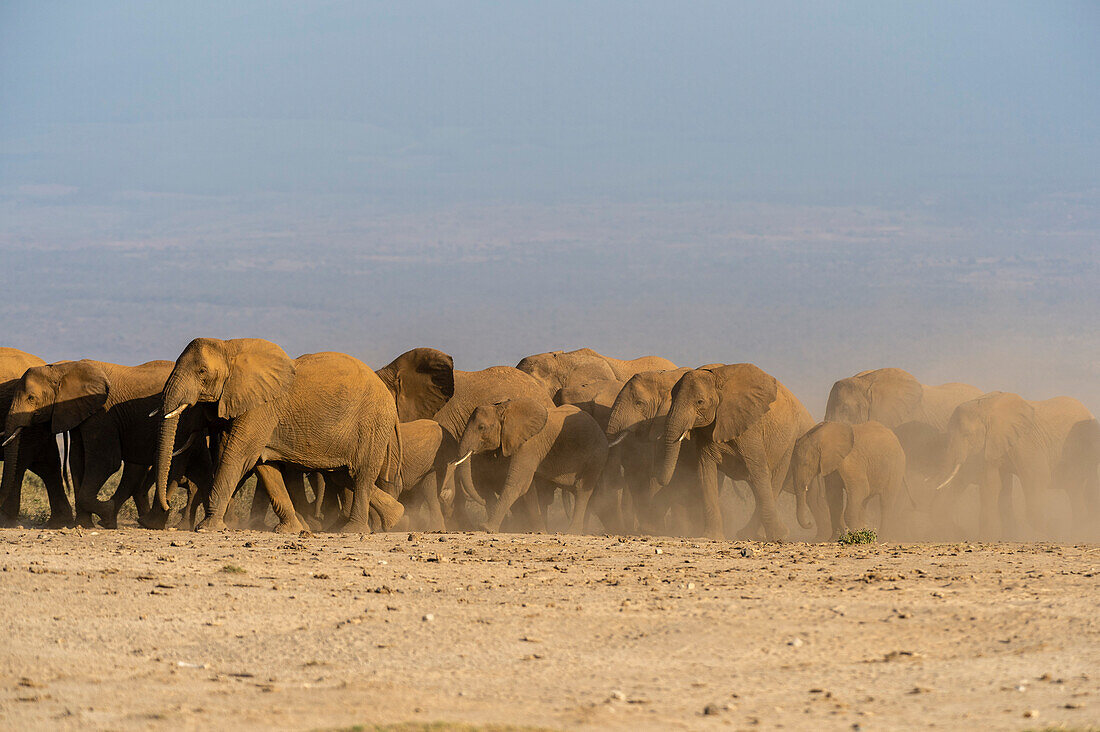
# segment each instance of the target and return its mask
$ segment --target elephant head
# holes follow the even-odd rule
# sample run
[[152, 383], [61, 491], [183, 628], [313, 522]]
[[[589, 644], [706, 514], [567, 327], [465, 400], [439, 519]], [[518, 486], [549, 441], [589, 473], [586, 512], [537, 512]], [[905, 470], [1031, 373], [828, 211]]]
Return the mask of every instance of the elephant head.
[[658, 440], [663, 433], [664, 421], [670, 409], [672, 400], [671, 391], [676, 382], [688, 369], [644, 372], [631, 377], [621, 389], [612, 406], [607, 428], [609, 445], [614, 446], [632, 433], [653, 441]]
[[580, 349], [571, 352], [555, 351], [526, 357], [517, 364], [516, 368], [529, 374], [545, 386], [552, 399], [562, 387], [572, 384], [617, 378], [614, 372], [604, 357], [589, 349]]
[[671, 479], [679, 455], [680, 443], [695, 430], [712, 427], [711, 440], [717, 444], [735, 440], [749, 427], [765, 415], [778, 395], [778, 383], [775, 378], [752, 364], [735, 364], [712, 368], [691, 370], [684, 374], [672, 389], [670, 407], [665, 423], [661, 458], [658, 468], [658, 483], [666, 486]]
[[910, 420], [920, 405], [923, 394], [923, 386], [912, 375], [902, 369], [884, 368], [865, 372], [835, 382], [831, 390], [827, 404], [825, 420], [855, 424], [875, 420], [890, 428], [894, 428]]
[[957, 406], [948, 422], [946, 455], [948, 468], [954, 468], [938, 489], [946, 487], [969, 458], [979, 456], [989, 465], [1014, 465], [1020, 468], [1024, 462], [1046, 459], [1041, 443], [1041, 434], [1033, 405], [1014, 393], [992, 392]]
[[791, 484], [796, 496], [797, 519], [803, 528], [810, 528], [812, 524], [806, 497], [810, 483], [819, 477], [823, 477], [835, 472], [854, 447], [854, 432], [852, 426], [846, 423], [825, 421], [812, 428], [795, 442], [790, 465]]
[[157, 498], [163, 510], [168, 510], [167, 495], [167, 482], [179, 416], [185, 409], [205, 402], [216, 407], [216, 416], [221, 419], [233, 419], [285, 395], [294, 380], [294, 363], [278, 345], [262, 339], [238, 339], [226, 340], [199, 338], [192, 341], [179, 356], [162, 392], [162, 412], [164, 419], [158, 442], [156, 486]]
[[395, 397], [400, 423], [432, 418], [453, 395], [455, 390], [453, 359], [447, 353], [431, 348], [416, 348], [399, 356], [376, 373]]
[[48, 424], [51, 432], [57, 434], [72, 430], [106, 404], [110, 389], [107, 376], [98, 364], [87, 360], [38, 366], [26, 370], [15, 389], [5, 424], [4, 469], [0, 495], [6, 495], [16, 479], [20, 432], [34, 424]]
[[[472, 455], [499, 451], [503, 457], [511, 457], [519, 447], [545, 427], [549, 417], [548, 409], [533, 399], [518, 398], [477, 407], [472, 414], [458, 441], [459, 458], [448, 466], [440, 497], [448, 511], [454, 498], [454, 477], [456, 468], [469, 460]], [[470, 499], [481, 501], [470, 488], [462, 486]]]
[[483, 454], [499, 450], [504, 457], [509, 457], [527, 441], [545, 427], [549, 416], [548, 409], [534, 400], [522, 398], [504, 401], [493, 405], [484, 405], [475, 409], [459, 441], [460, 462], [475, 454]]

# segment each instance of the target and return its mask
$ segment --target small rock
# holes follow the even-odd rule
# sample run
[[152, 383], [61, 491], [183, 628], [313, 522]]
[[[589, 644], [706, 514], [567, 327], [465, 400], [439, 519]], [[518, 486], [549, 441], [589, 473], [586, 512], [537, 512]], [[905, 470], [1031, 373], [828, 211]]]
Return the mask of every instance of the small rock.
[[796, 647], [801, 647], [805, 642], [801, 639], [797, 637], [787, 642], [788, 646]]
[[430, 613], [423, 615], [422, 620], [422, 621], [426, 622], [430, 622], [434, 621], [434, 615]]
[[755, 550], [750, 546], [743, 546], [740, 551], [742, 557], [747, 558], [752, 558], [755, 554]]
[[654, 555], [659, 555], [663, 553], [662, 549], [660, 547], [656, 547], [654, 550]]
[[710, 716], [718, 715], [731, 709], [730, 704], [721, 704], [714, 703], [704, 706], [703, 715]]
[[1039, 711], [1032, 709], [1033, 710], [1028, 710], [1023, 713], [1023, 717], [1031, 719], [1039, 717]]
[[626, 698], [624, 693], [618, 690], [613, 690], [609, 695], [609, 701], [622, 701]]

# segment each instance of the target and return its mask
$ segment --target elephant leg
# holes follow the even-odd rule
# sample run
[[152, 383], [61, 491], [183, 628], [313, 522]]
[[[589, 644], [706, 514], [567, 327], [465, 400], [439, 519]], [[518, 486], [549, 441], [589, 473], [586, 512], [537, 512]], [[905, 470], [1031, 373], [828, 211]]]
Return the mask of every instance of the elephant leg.
[[826, 503], [827, 501], [832, 527], [832, 540], [840, 537], [846, 530], [844, 519], [844, 508], [845, 498], [843, 481], [834, 473], [824, 477]]
[[503, 490], [482, 528], [489, 532], [499, 531], [502, 522], [516, 500], [528, 491], [534, 476], [534, 470], [528, 467], [513, 464], [509, 467]]
[[544, 488], [540, 483], [540, 480], [536, 477], [530, 489], [520, 499], [525, 510], [526, 526], [526, 530], [535, 533], [542, 533], [545, 529], [545, 523], [543, 513], [541, 509], [539, 497]]
[[446, 531], [446, 525], [439, 496], [439, 475], [436, 471], [432, 471], [422, 479], [418, 487], [422, 502], [426, 509], [427, 516], [425, 525], [427, 531]]
[[149, 466], [130, 463], [124, 463], [121, 477], [118, 486], [110, 499], [102, 504], [107, 512], [100, 515], [100, 522], [103, 527], [112, 529], [117, 528], [117, 513], [126, 500], [137, 495], [142, 485], [146, 484], [150, 470]]
[[766, 537], [770, 540], [783, 540], [788, 534], [788, 530], [779, 517], [776, 502], [774, 486], [772, 482], [772, 477], [762, 457], [745, 457], [745, 463], [749, 476], [749, 483], [755, 496], [761, 521], [765, 529]]
[[979, 488], [980, 500], [979, 531], [979, 538], [986, 540], [996, 540], [1000, 538], [998, 515], [998, 500], [1002, 488], [999, 468], [988, 464], [984, 470], [983, 480]]
[[808, 493], [807, 500], [815, 522], [816, 532], [815, 541], [820, 542], [830, 541], [833, 532], [831, 514], [825, 494], [823, 478], [815, 481]]
[[209, 509], [205, 518], [196, 526], [196, 531], [218, 531], [226, 529], [225, 516], [230, 500], [243, 477], [256, 466], [261, 453], [274, 429], [277, 422], [277, 416], [272, 410], [262, 409], [249, 412], [233, 421], [228, 431], [222, 437], [219, 459], [212, 486]]
[[306, 475], [304, 471], [284, 466], [280, 470], [292, 504], [297, 514], [299, 523], [308, 526], [311, 530], [320, 528], [320, 523], [311, 521], [313, 511], [305, 490], [306, 480]]
[[249, 517], [247, 525], [250, 529], [262, 531], [267, 531], [267, 519], [268, 509], [271, 503], [260, 489], [259, 478], [257, 473], [257, 485], [252, 497], [249, 513]]
[[83, 479], [77, 489], [76, 503], [78, 512], [84, 520], [83, 526], [89, 529], [92, 525], [92, 514], [98, 515], [102, 519], [112, 523], [116, 509], [112, 501], [99, 501], [98, 495], [103, 485], [121, 466], [121, 458], [116, 442], [96, 436], [83, 435], [84, 451]]
[[865, 475], [842, 475], [847, 500], [844, 511], [845, 522], [849, 531], [854, 531], [869, 528], [865, 516], [866, 503], [870, 497], [870, 489]]
[[1000, 469], [1000, 490], [998, 500], [1002, 538], [1010, 539], [1019, 537], [1020, 531], [1016, 521], [1016, 515], [1014, 503], [1014, 473], [1004, 469]]
[[[55, 452], [51, 451], [49, 455], [41, 456], [30, 465], [30, 470], [39, 476], [45, 487], [50, 507], [50, 518], [46, 524], [47, 528], [60, 528], [72, 525], [73, 521], [73, 511], [66, 493], [62, 474], [63, 468], [59, 458]], [[23, 471], [17, 473], [17, 488], [13, 488], [15, 511], [15, 517], [18, 516], [21, 495], [18, 489]], [[0, 510], [6, 516], [6, 508]]]
[[569, 527], [569, 533], [580, 534], [584, 533], [589, 504], [599, 480], [601, 469], [597, 467], [584, 472], [575, 483], [573, 491], [576, 497], [574, 514]]
[[312, 472], [307, 474], [307, 478], [314, 496], [313, 503], [313, 517], [319, 521], [323, 519], [323, 515], [325, 492], [325, 484], [324, 477], [318, 472]]
[[724, 532], [722, 514], [719, 500], [718, 483], [718, 466], [716, 461], [705, 455], [701, 451], [698, 460], [701, 494], [704, 510], [704, 535], [708, 538], [720, 540], [724, 538]]
[[258, 485], [262, 485], [280, 522], [274, 528], [275, 533], [294, 534], [300, 533], [305, 528], [298, 519], [288, 491], [284, 482], [282, 472], [272, 464], [258, 464], [255, 469]]

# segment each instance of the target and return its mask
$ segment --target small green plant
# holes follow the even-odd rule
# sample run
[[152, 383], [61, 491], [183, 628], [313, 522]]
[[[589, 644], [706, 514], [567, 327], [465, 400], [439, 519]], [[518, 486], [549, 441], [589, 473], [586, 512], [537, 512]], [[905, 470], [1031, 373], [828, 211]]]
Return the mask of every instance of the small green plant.
[[227, 564], [221, 568], [221, 572], [229, 574], [242, 574], [247, 573], [245, 569], [237, 565]]
[[871, 544], [877, 540], [877, 535], [874, 530], [869, 528], [855, 531], [848, 531], [839, 537], [838, 542], [844, 545]]

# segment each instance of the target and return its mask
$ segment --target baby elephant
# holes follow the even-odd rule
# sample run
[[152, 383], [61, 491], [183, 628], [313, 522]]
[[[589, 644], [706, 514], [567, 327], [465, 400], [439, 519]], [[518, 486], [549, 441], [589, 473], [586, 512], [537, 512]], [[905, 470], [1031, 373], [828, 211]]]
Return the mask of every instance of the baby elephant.
[[881, 499], [884, 532], [896, 516], [897, 505], [905, 480], [906, 461], [905, 454], [894, 432], [878, 422], [873, 421], [852, 425], [846, 423], [826, 421], [816, 425], [798, 439], [793, 448], [790, 470], [797, 501], [797, 517], [804, 529], [810, 527], [806, 496], [810, 483], [819, 476], [823, 478], [832, 521], [832, 538], [838, 538], [845, 528], [852, 531], [868, 527], [863, 512], [870, 497], [877, 495]]
[[[534, 480], [539, 495], [552, 497], [555, 486], [574, 490], [576, 501], [568, 531], [575, 533], [583, 532], [589, 500], [607, 460], [608, 444], [603, 431], [592, 416], [572, 405], [567, 405], [548, 409], [532, 399], [516, 399], [478, 407], [471, 416], [459, 440], [460, 463], [471, 455], [499, 451], [508, 461], [503, 491], [494, 503], [490, 500], [487, 519], [483, 529], [496, 532], [515, 501], [526, 494]], [[453, 490], [449, 481], [444, 501]]]
[[441, 531], [446, 529], [439, 498], [439, 492], [446, 469], [446, 458], [440, 451], [443, 433], [440, 424], [427, 418], [397, 425], [401, 441], [401, 482], [404, 488], [400, 499], [404, 502], [421, 504], [428, 513], [423, 529], [429, 531]]

